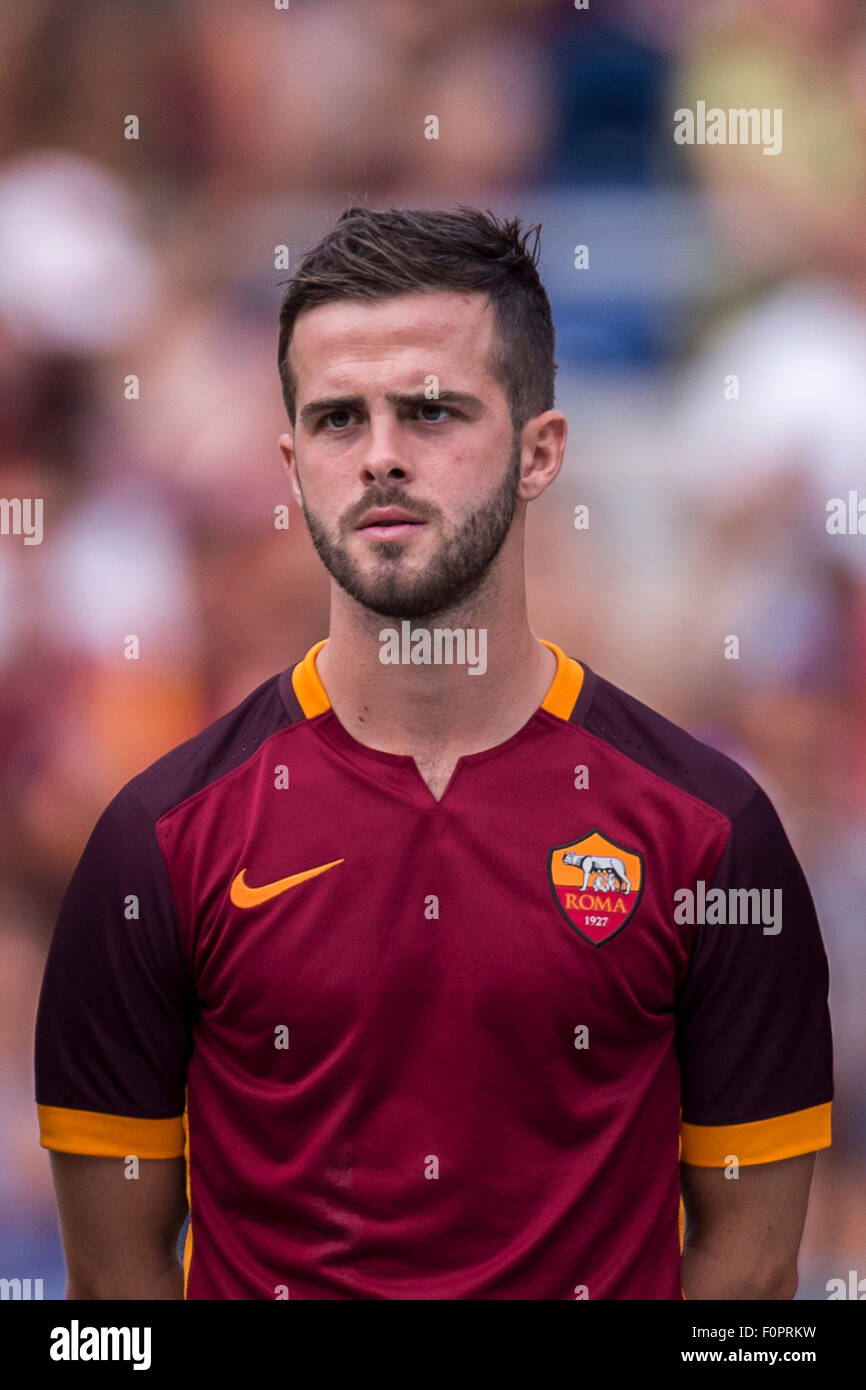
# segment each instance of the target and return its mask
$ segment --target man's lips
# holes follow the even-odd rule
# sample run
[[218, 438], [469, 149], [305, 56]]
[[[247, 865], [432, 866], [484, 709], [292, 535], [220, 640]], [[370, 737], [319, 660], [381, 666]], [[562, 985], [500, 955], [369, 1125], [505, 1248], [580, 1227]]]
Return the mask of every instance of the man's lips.
[[375, 508], [365, 513], [356, 529], [372, 539], [399, 539], [407, 537], [427, 523], [400, 508]]

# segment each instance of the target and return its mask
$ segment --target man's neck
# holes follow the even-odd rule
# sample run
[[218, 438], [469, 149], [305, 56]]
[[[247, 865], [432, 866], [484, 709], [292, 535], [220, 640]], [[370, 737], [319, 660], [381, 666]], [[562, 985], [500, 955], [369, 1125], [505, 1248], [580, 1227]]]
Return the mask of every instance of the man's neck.
[[[329, 639], [316, 657], [316, 668], [336, 717], [352, 736], [371, 749], [413, 756], [427, 782], [441, 780], [459, 757], [500, 744], [517, 732], [541, 705], [553, 681], [557, 665], [555, 655], [532, 635], [524, 605], [509, 614], [489, 613], [476, 623], [466, 611], [441, 614], [434, 620], [403, 621], [359, 612], [357, 605], [344, 603], [342, 595], [332, 606]], [[448, 650], [454, 658], [462, 652], [476, 664], [447, 662]], [[419, 663], [405, 659], [414, 653], [426, 659]], [[448, 633], [459, 634], [452, 647]], [[391, 641], [380, 637], [390, 629]]]

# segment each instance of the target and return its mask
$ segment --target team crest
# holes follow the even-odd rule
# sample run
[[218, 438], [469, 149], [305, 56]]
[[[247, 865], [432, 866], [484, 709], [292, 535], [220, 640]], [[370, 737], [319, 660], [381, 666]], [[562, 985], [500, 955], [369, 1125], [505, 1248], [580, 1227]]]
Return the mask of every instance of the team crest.
[[643, 858], [639, 853], [627, 850], [608, 839], [596, 829], [577, 841], [555, 847], [549, 852], [548, 869], [552, 889], [557, 905], [572, 927], [593, 945], [599, 946], [620, 932], [636, 910], [641, 895], [644, 877]]

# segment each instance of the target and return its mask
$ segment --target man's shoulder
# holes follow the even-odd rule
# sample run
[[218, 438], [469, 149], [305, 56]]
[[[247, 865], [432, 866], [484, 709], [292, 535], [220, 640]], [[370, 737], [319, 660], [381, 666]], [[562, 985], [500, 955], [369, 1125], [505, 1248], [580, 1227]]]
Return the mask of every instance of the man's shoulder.
[[751, 773], [731, 756], [691, 733], [685, 728], [583, 664], [587, 687], [576, 704], [571, 720], [647, 771], [667, 781], [670, 785], [699, 800], [733, 821], [756, 795], [763, 795], [760, 786]]
[[265, 680], [234, 707], [214, 720], [196, 734], [171, 749], [129, 780], [119, 791], [111, 804], [119, 809], [133, 804], [153, 822], [191, 797], [238, 768], [255, 755], [272, 735], [302, 719], [303, 715], [292, 692], [289, 667]]

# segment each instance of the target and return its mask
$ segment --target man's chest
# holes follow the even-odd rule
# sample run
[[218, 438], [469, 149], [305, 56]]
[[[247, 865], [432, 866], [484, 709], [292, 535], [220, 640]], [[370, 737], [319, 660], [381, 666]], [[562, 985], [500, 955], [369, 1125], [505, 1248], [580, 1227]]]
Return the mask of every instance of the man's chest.
[[250, 815], [235, 809], [176, 839], [173, 877], [181, 886], [183, 944], [200, 1003], [202, 1026], [255, 1048], [281, 1024], [306, 1041], [309, 1063], [351, 1039], [377, 1050], [419, 1045], [425, 1035], [441, 1049], [479, 1047], [537, 1049], [539, 1065], [553, 1048], [572, 1047], [583, 1029], [599, 1043], [599, 1057], [672, 1029], [674, 997], [687, 965], [686, 949], [673, 921], [672, 902], [686, 870], [662, 823], [642, 819], [633, 806], [599, 798], [544, 795], [530, 784], [515, 790], [501, 777], [464, 776], [462, 769], [441, 802], [421, 793], [417, 774], [410, 794], [362, 780], [304, 800], [266, 796]]

